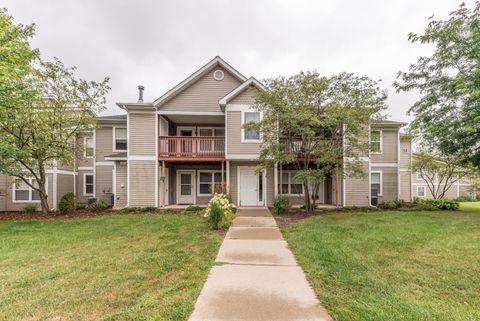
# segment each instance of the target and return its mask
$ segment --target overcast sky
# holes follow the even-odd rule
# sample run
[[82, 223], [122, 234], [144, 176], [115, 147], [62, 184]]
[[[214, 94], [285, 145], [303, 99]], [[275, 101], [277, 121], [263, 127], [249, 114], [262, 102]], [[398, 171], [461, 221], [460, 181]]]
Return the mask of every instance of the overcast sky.
[[[119, 101], [137, 101], [137, 84], [145, 85], [145, 100], [151, 102], [218, 54], [247, 77], [253, 76], [259, 79], [291, 75], [302, 70], [315, 70], [325, 75], [346, 71], [380, 80], [389, 93], [388, 112], [392, 119], [409, 121], [406, 112], [417, 97], [416, 93], [397, 94], [391, 86], [399, 70], [404, 70], [421, 55], [428, 54], [431, 49], [423, 45], [411, 44], [406, 40], [409, 32], [423, 32], [429, 16], [444, 18], [462, 2], [453, 0], [349, 1], [330, 0], [314, 1], [244, 0], [240, 1], [202, 0], [179, 1], [139, 0], [0, 0], [0, 7], [5, 7], [17, 22], [25, 24], [36, 23], [36, 34], [31, 45], [40, 49], [44, 60], [56, 56], [69, 66], [77, 66], [79, 75], [84, 79], [100, 80], [106, 76], [110, 76], [112, 89], [108, 97], [108, 107], [104, 114], [117, 114], [122, 112], [114, 104]], [[471, 7], [474, 1], [465, 1]]]

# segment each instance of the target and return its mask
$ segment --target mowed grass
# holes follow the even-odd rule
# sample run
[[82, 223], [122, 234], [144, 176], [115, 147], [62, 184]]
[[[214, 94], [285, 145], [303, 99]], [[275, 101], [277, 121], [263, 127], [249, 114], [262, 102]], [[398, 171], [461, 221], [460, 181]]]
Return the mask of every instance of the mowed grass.
[[206, 279], [224, 235], [209, 230], [201, 217], [178, 215], [136, 215], [106, 216], [82, 219], [29, 221], [0, 221], [0, 320], [46, 320], [186, 320], [192, 312], [195, 301]]
[[459, 212], [440, 211], [428, 212], [390, 212], [335, 214], [309, 218], [285, 228], [283, 232], [291, 248], [322, 302], [336, 320], [373, 320], [377, 321], [434, 320], [480, 320], [480, 203], [463, 203]]

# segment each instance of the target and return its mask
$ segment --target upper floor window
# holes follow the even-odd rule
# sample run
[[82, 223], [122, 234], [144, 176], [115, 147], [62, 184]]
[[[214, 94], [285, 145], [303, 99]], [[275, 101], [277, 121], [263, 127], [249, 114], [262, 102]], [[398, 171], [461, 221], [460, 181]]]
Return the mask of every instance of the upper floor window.
[[[14, 192], [13, 194], [15, 202], [36, 202], [40, 201], [40, 196], [39, 192], [30, 186], [24, 181], [22, 179], [16, 178], [13, 187]], [[26, 178], [33, 187], [38, 187], [37, 181], [33, 178]]]
[[381, 153], [382, 151], [382, 132], [379, 130], [372, 130], [370, 135], [371, 151], [373, 153]]
[[303, 183], [299, 180], [295, 178], [295, 172], [293, 171], [283, 171], [282, 174], [282, 179], [281, 186], [279, 186], [279, 190], [280, 190], [282, 194], [291, 195], [303, 195]]
[[[199, 151], [224, 151], [224, 139], [200, 139], [199, 142]], [[206, 137], [225, 137], [225, 129], [222, 127], [199, 127], [198, 132], [199, 136]]]
[[114, 141], [116, 151], [126, 151], [127, 149], [127, 129], [125, 128], [115, 128], [115, 137], [114, 135], [115, 143]]
[[[252, 123], [256, 123], [260, 121], [260, 112], [248, 111], [242, 113], [243, 117], [242, 125], [245, 124]], [[243, 129], [242, 140], [243, 141], [251, 141], [258, 142], [260, 139], [260, 134], [257, 130], [253, 129]]]
[[424, 177], [422, 173], [421, 172], [417, 172], [416, 175], [416, 179], [419, 180], [424, 180]]
[[93, 134], [90, 134], [84, 137], [84, 156], [89, 158], [94, 156], [94, 143]]

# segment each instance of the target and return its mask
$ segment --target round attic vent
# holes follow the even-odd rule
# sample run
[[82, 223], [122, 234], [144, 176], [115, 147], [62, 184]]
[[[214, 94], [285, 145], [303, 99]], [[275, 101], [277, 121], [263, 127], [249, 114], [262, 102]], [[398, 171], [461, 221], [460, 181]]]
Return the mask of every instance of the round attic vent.
[[213, 78], [218, 81], [220, 81], [224, 79], [224, 72], [221, 70], [215, 70], [213, 74]]

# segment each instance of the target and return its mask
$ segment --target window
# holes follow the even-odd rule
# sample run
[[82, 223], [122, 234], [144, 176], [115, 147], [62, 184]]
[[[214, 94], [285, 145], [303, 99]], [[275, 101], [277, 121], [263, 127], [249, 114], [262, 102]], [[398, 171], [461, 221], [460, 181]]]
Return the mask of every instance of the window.
[[[259, 132], [253, 129], [243, 129], [242, 140], [245, 141], [258, 141], [260, 140], [260, 136]], [[243, 115], [243, 124], [254, 123], [256, 123], [260, 121], [260, 112], [244, 112]]]
[[84, 156], [90, 158], [94, 156], [94, 142], [93, 135], [90, 134], [90, 135], [84, 137]]
[[198, 171], [198, 195], [201, 196], [211, 195], [215, 192], [221, 190], [221, 171]]
[[[199, 150], [202, 151], [223, 151], [224, 149], [224, 140], [213, 140], [207, 139], [205, 140], [200, 140], [199, 143]], [[199, 136], [212, 137], [221, 137], [225, 136], [225, 129], [223, 128], [199, 128], [198, 132]]]
[[376, 153], [378, 154], [382, 152], [382, 132], [379, 130], [372, 130], [371, 133], [370, 137], [371, 143], [371, 151], [372, 153]]
[[382, 172], [371, 172], [371, 177], [370, 181], [372, 196], [382, 196], [383, 192], [382, 176]]
[[116, 151], [126, 151], [127, 149], [127, 129], [125, 128], [115, 128], [115, 147], [114, 147]]
[[94, 175], [92, 174], [86, 174], [85, 172], [84, 177], [84, 187], [83, 192], [84, 196], [94, 195]]
[[417, 197], [425, 197], [426, 195], [426, 191], [425, 186], [417, 186]]
[[282, 182], [281, 187], [279, 184], [279, 190], [280, 190], [282, 194], [291, 195], [303, 195], [303, 183], [299, 180], [295, 178], [295, 176], [296, 172], [292, 171], [283, 171], [282, 174]]
[[[16, 178], [13, 187], [14, 193], [13, 192], [14, 202], [36, 202], [40, 201], [40, 196], [39, 192], [35, 190], [27, 184], [21, 179]], [[34, 178], [28, 178], [29, 183], [35, 187], [39, 186]]]
[[421, 172], [417, 172], [416, 175], [416, 179], [419, 180], [425, 180]]

